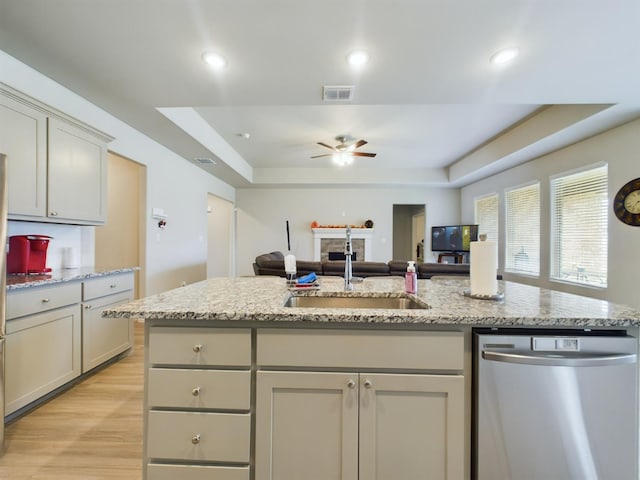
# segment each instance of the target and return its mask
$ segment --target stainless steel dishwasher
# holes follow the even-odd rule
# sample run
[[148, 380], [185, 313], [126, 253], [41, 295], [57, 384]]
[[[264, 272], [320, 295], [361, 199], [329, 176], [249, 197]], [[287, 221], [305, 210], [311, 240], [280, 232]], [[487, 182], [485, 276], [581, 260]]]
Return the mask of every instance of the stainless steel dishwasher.
[[474, 479], [479, 480], [638, 480], [638, 380], [637, 361], [638, 339], [627, 335], [624, 331], [530, 331], [523, 333], [513, 329], [505, 331], [476, 331], [474, 335]]

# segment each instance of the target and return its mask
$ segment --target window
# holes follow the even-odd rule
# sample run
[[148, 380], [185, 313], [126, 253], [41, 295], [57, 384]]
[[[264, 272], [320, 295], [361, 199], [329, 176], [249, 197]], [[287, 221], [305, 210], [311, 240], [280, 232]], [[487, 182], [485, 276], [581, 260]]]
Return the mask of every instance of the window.
[[505, 249], [505, 271], [536, 276], [539, 275], [540, 237], [540, 185], [535, 184], [510, 190], [505, 193], [506, 230]]
[[499, 200], [497, 194], [492, 194], [475, 200], [475, 223], [479, 225], [478, 234], [487, 234], [487, 240], [491, 241], [498, 242], [498, 228], [499, 212], [498, 214]]
[[574, 283], [603, 287], [607, 287], [608, 234], [607, 230], [608, 214], [608, 170], [606, 165], [576, 173], [557, 177], [551, 180], [551, 226], [552, 230], [551, 249], [551, 278]]

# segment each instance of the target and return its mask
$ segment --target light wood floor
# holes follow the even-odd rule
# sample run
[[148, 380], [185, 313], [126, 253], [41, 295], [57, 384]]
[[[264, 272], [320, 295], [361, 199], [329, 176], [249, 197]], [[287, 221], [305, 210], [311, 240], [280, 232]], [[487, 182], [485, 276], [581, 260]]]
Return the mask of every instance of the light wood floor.
[[5, 433], [6, 447], [4, 456], [0, 458], [0, 480], [90, 480], [107, 479], [138, 480], [142, 478], [143, 334], [143, 324], [135, 322], [136, 339], [134, 353], [96, 373], [50, 401], [7, 426]]

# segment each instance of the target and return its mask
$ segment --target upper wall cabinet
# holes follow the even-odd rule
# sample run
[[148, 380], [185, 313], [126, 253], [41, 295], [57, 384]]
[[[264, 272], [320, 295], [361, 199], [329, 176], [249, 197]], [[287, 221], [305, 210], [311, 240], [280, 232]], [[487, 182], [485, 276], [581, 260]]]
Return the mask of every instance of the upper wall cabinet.
[[112, 138], [45, 105], [26, 97], [0, 84], [0, 152], [7, 154], [9, 165], [8, 169], [9, 191], [9, 219], [85, 225], [100, 225], [106, 221], [107, 156], [106, 145]]
[[10, 214], [31, 217], [46, 217], [46, 118], [45, 114], [13, 99], [0, 95], [0, 152], [7, 154], [9, 163], [8, 173], [9, 197], [8, 201]]
[[104, 223], [106, 219], [107, 158], [106, 153], [106, 144], [78, 127], [54, 118], [48, 118], [48, 216], [63, 222]]

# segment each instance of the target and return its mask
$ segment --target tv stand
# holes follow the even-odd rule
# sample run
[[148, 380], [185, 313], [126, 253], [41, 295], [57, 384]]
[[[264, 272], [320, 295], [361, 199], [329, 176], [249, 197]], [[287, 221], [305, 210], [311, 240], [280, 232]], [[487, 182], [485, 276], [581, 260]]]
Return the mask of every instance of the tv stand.
[[440, 253], [438, 256], [438, 263], [449, 263], [449, 261], [442, 261], [444, 260], [448, 257], [452, 257], [453, 259], [453, 263], [464, 263], [464, 254], [460, 253], [452, 252], [449, 252], [445, 253]]

